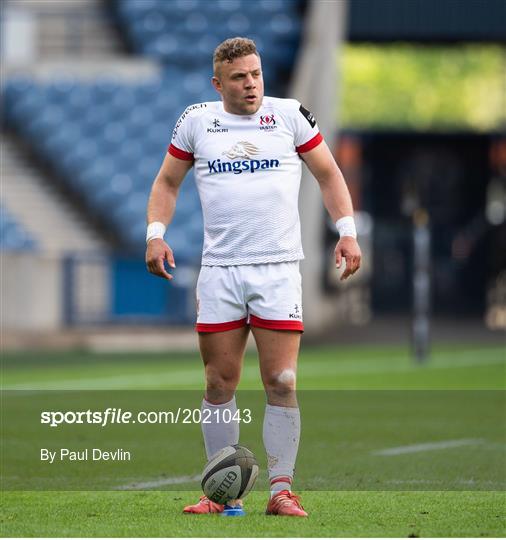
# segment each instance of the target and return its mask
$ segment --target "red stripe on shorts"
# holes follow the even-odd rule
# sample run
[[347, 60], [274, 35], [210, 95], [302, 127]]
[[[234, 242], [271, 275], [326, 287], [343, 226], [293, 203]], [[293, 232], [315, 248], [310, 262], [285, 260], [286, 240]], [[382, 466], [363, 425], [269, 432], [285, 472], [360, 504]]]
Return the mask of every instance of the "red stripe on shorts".
[[247, 318], [243, 318], [243, 319], [221, 323], [196, 323], [195, 328], [197, 332], [208, 333], [217, 332], [221, 332], [239, 328], [243, 327], [247, 325]]
[[256, 327], [269, 329], [274, 330], [289, 330], [304, 331], [304, 326], [302, 321], [296, 320], [269, 320], [258, 317], [251, 314], [250, 317], [250, 325]]
[[168, 153], [179, 159], [187, 161], [191, 161], [194, 159], [194, 155], [191, 153], [182, 150], [178, 148], [172, 144], [171, 143], [168, 149]]

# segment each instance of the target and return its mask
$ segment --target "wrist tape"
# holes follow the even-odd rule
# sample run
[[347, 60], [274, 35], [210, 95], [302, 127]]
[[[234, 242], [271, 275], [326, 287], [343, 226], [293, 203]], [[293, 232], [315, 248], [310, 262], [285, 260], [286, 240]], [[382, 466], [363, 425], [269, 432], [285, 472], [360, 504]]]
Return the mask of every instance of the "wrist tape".
[[146, 243], [154, 239], [163, 239], [166, 230], [166, 226], [160, 222], [153, 222], [148, 225], [147, 230], [146, 239]]
[[340, 237], [346, 236], [350, 236], [356, 239], [357, 235], [356, 228], [353, 216], [344, 216], [336, 221], [335, 225]]

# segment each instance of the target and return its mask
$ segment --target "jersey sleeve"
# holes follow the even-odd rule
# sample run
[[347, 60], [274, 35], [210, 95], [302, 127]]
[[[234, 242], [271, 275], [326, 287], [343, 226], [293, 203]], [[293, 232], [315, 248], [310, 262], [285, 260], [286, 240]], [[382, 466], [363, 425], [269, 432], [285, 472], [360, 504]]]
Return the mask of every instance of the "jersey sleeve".
[[324, 140], [320, 132], [314, 115], [306, 109], [298, 102], [296, 102], [297, 108], [295, 112], [295, 125], [294, 140], [296, 151], [300, 154], [307, 152], [319, 145]]
[[192, 128], [192, 118], [190, 115], [190, 108], [188, 108], [180, 117], [176, 123], [173, 131], [171, 143], [168, 148], [168, 152], [175, 157], [182, 160], [193, 161], [194, 157], [194, 148]]

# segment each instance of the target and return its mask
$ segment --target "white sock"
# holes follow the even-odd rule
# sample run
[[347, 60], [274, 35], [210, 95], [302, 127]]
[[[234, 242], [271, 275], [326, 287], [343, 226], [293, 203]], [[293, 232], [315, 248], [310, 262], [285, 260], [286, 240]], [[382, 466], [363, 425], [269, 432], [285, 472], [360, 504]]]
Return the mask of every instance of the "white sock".
[[[221, 449], [227, 446], [238, 444], [239, 440], [239, 423], [233, 420], [228, 421], [233, 418], [237, 410], [235, 395], [230, 401], [222, 404], [213, 404], [203, 399], [201, 408], [203, 421], [201, 424], [204, 440], [207, 458], [208, 460]], [[225, 409], [229, 410], [231, 414], [223, 414]]]
[[268, 460], [268, 472], [271, 483], [271, 496], [280, 491], [291, 488], [291, 483], [294, 473], [295, 463], [297, 455], [300, 436], [300, 413], [298, 408], [273, 406], [268, 404], [266, 406], [263, 428], [263, 438]]
[[270, 479], [270, 496], [271, 498], [281, 491], [286, 490], [291, 491], [292, 478], [287, 476], [281, 476]]

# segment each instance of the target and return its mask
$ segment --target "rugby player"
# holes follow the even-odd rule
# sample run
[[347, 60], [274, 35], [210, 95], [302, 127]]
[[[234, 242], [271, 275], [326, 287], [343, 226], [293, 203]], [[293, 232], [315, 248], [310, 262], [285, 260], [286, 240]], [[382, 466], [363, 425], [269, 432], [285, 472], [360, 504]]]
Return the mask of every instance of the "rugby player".
[[[171, 280], [170, 268], [175, 268], [174, 254], [164, 239], [166, 228], [173, 216], [180, 185], [192, 165], [204, 215], [204, 243], [201, 269], [197, 285], [197, 329], [205, 373], [206, 387], [202, 407], [211, 411], [209, 418], [214, 419], [227, 408], [233, 418], [236, 411], [235, 391], [239, 382], [244, 352], [249, 332], [253, 333], [258, 351], [261, 376], [267, 398], [263, 429], [263, 439], [267, 455], [271, 494], [266, 514], [307, 517], [298, 497], [291, 490], [300, 434], [300, 418], [295, 389], [298, 351], [303, 328], [299, 262], [303, 257], [298, 209], [298, 196], [303, 160], [319, 184], [324, 204], [341, 235], [335, 249], [336, 266], [340, 267], [343, 258], [347, 264], [340, 279], [346, 279], [360, 268], [361, 252], [357, 243], [351, 198], [344, 179], [311, 113], [297, 101], [264, 96], [261, 60], [253, 41], [243, 37], [224, 40], [214, 51], [212, 83], [222, 100], [190, 105], [176, 123], [168, 152], [153, 185], [148, 205], [146, 265], [152, 274]], [[201, 424], [208, 459], [223, 447], [239, 443], [239, 422]], [[201, 514], [229, 511], [203, 496], [198, 503], [185, 508], [183, 512]], [[234, 501], [231, 506], [241, 506], [241, 501]]]

